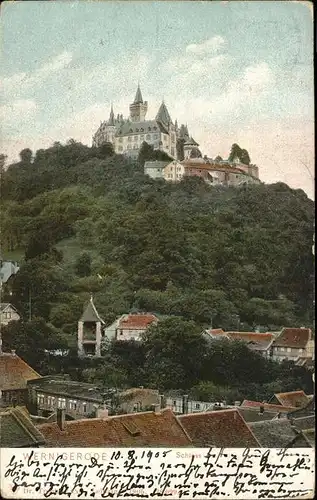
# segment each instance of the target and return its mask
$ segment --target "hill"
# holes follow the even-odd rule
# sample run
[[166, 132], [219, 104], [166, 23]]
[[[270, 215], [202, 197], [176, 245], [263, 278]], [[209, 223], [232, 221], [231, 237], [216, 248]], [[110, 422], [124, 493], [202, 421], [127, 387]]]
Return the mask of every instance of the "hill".
[[14, 284], [12, 301], [24, 315], [29, 314], [29, 295], [31, 290], [33, 316], [40, 316], [72, 336], [84, 303], [92, 291], [98, 309], [108, 323], [132, 307], [139, 309], [179, 315], [203, 325], [212, 323], [214, 327], [250, 329], [260, 324], [268, 329], [312, 323], [312, 289], [313, 259], [311, 253], [314, 213], [314, 204], [301, 190], [295, 191], [284, 184], [249, 186], [238, 188], [210, 187], [198, 178], [188, 178], [177, 184], [151, 179], [143, 175], [144, 156], [135, 162], [114, 154], [111, 148], [90, 148], [70, 140], [66, 145], [57, 144], [46, 150], [36, 151], [33, 161], [29, 150], [21, 151], [21, 162], [9, 166], [2, 176], [2, 193], [1, 200], [3, 253], [5, 257], [23, 255], [24, 262]]

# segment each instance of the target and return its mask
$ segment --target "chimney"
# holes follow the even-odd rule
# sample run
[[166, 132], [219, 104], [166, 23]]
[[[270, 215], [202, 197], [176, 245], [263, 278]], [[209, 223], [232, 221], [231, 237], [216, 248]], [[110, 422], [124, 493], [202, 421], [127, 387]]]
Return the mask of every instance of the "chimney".
[[157, 414], [161, 413], [160, 412], [160, 405], [155, 404], [153, 405], [152, 406], [152, 411]]
[[61, 431], [62, 429], [62, 432], [65, 428], [65, 409], [63, 408], [58, 408], [57, 411], [57, 424]]
[[166, 407], [166, 403], [164, 394], [159, 396], [160, 400], [160, 408], [162, 409]]
[[260, 406], [259, 410], [259, 414], [264, 414], [264, 406], [262, 406], [264, 405]]
[[107, 408], [105, 407], [99, 407], [98, 409], [97, 407], [95, 412], [96, 418], [106, 419], [109, 415], [109, 412]]
[[188, 395], [183, 395], [182, 398], [182, 412], [183, 414], [187, 414], [188, 412]]

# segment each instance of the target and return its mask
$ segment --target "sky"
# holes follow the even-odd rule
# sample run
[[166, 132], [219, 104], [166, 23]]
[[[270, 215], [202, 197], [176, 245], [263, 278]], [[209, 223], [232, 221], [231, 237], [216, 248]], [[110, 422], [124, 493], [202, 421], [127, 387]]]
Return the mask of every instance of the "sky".
[[312, 199], [314, 190], [314, 104], [313, 81], [313, 21], [312, 6], [309, 2], [277, 1], [231, 1], [227, 2], [173, 1], [81, 1], [24, 1], [4, 2], [1, 6], [1, 54], [0, 151], [8, 156], [8, 162], [15, 161], [23, 148], [28, 147], [35, 151], [49, 146], [55, 141], [66, 142], [70, 137], [91, 146], [92, 136], [102, 121], [108, 118], [112, 101], [115, 112], [127, 116], [139, 81], [144, 99], [148, 101], [148, 119], [154, 118], [163, 98], [173, 120], [188, 124], [189, 130], [198, 143], [203, 154], [227, 158], [233, 142], [248, 150], [252, 162], [259, 166], [261, 180], [268, 183], [281, 181], [296, 189], [303, 189]]

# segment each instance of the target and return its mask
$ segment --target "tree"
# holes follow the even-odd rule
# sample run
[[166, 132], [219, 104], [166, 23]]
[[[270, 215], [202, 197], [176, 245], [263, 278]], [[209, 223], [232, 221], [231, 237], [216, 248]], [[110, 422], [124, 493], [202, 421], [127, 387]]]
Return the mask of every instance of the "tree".
[[25, 164], [30, 164], [32, 160], [32, 155], [33, 155], [32, 151], [28, 148], [24, 148], [19, 154], [21, 162]]
[[103, 158], [105, 158], [113, 156], [115, 153], [113, 144], [109, 142], [107, 142], [103, 144], [97, 149], [99, 149], [98, 153], [98, 157]]
[[75, 269], [77, 276], [83, 277], [90, 276], [91, 274], [91, 258], [90, 254], [86, 252], [82, 252], [78, 257], [75, 264]]
[[59, 331], [45, 322], [44, 318], [35, 318], [30, 321], [15, 321], [10, 323], [2, 328], [2, 332], [3, 346], [5, 350], [15, 349], [18, 355], [22, 357], [33, 369], [37, 370], [44, 375], [47, 369], [47, 355], [46, 350], [63, 349], [67, 349], [67, 344], [62, 338]]
[[217, 157], [216, 155], [215, 162], [218, 163], [220, 163], [218, 162], [223, 161], [223, 158], [222, 157], [218, 155]]

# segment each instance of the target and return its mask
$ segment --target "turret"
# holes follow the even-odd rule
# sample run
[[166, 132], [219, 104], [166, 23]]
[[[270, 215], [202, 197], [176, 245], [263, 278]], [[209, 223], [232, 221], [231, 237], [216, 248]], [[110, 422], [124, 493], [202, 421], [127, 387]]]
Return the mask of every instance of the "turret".
[[146, 112], [147, 114], [148, 105], [147, 101], [143, 101], [143, 99], [141, 91], [139, 84], [138, 86], [134, 101], [130, 106], [130, 118], [132, 122], [138, 122], [143, 121], [145, 120]]

